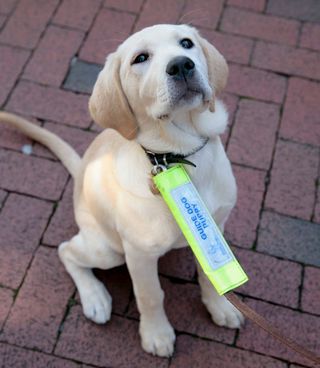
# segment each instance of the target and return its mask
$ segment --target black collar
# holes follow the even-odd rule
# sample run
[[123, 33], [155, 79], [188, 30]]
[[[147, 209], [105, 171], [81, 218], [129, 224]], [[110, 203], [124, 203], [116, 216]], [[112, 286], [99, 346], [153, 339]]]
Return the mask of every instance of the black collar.
[[209, 138], [207, 137], [200, 146], [196, 148], [190, 152], [186, 154], [176, 154], [172, 152], [158, 153], [149, 150], [144, 147], [142, 147], [146, 153], [151, 163], [155, 166], [164, 166], [166, 167], [170, 164], [176, 163], [180, 163], [190, 165], [191, 165], [195, 167], [197, 166], [192, 162], [186, 159], [188, 157], [196, 153], [206, 146], [205, 145], [209, 142]]

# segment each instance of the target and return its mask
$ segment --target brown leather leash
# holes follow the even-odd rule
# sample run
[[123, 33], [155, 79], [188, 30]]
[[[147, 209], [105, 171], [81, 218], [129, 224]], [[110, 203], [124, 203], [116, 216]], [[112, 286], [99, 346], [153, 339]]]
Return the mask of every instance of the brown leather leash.
[[233, 293], [229, 293], [224, 295], [231, 303], [249, 319], [272, 336], [281, 342], [292, 350], [316, 364], [315, 368], [316, 367], [320, 366], [320, 356], [318, 356], [314, 353], [297, 343], [291, 339], [283, 335], [278, 328], [277, 328], [243, 302]]

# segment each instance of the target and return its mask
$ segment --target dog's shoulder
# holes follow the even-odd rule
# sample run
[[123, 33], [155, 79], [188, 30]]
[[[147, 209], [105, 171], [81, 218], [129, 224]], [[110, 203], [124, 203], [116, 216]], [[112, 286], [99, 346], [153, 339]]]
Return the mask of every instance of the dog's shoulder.
[[116, 187], [117, 193], [122, 192], [127, 192], [134, 196], [152, 199], [153, 195], [150, 190], [149, 183], [151, 169], [151, 165], [142, 147], [136, 142], [125, 138], [115, 130], [111, 129], [105, 129], [96, 137], [87, 150], [83, 158], [82, 167], [82, 179], [86, 186], [90, 186], [93, 181], [96, 188], [99, 185], [108, 188], [112, 183], [114, 191]]

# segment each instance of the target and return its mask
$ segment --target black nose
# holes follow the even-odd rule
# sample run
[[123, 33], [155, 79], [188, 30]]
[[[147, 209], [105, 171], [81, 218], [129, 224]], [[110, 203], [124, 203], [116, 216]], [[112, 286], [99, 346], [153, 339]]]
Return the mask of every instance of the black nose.
[[178, 56], [180, 57], [176, 57], [169, 62], [166, 69], [166, 73], [171, 76], [178, 80], [180, 80], [192, 77], [195, 66], [194, 62], [193, 62], [190, 58], [182, 56]]

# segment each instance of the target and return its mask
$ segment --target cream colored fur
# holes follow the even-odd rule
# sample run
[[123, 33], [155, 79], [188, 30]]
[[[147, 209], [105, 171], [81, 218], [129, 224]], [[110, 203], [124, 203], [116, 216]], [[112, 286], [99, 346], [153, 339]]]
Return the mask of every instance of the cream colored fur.
[[[175, 334], [166, 316], [163, 306], [164, 295], [160, 285], [157, 270], [158, 258], [171, 249], [188, 246], [161, 197], [152, 193], [149, 186], [151, 165], [141, 145], [153, 151], [164, 152], [188, 153], [201, 145], [204, 137], [210, 137], [209, 143], [198, 152], [188, 158], [195, 163], [198, 168], [186, 167], [194, 183], [222, 231], [230, 212], [236, 201], [236, 185], [231, 166], [219, 137], [227, 125], [227, 113], [223, 104], [215, 96], [226, 84], [228, 70], [224, 59], [216, 49], [201, 37], [195, 29], [188, 26], [158, 25], [143, 30], [133, 35], [121, 45], [116, 52], [109, 56], [104, 68], [99, 76], [90, 99], [90, 111], [96, 122], [107, 129], [97, 136], [81, 160], [72, 148], [55, 135], [16, 116], [4, 112], [0, 112], [0, 119], [9, 123], [48, 147], [58, 156], [74, 178], [74, 211], [80, 233], [60, 245], [58, 254], [79, 290], [84, 315], [97, 323], [104, 323], [110, 319], [111, 309], [111, 297], [105, 287], [92, 273], [91, 268], [110, 269], [126, 262], [131, 276], [140, 317], [140, 334], [144, 350], [159, 356], [169, 356], [173, 353]], [[244, 317], [224, 298], [218, 295], [199, 267], [198, 268], [202, 299], [216, 324], [233, 328], [239, 328]], [[166, 66], [175, 56], [186, 56], [194, 61], [197, 83], [202, 92], [185, 102], [185, 97], [172, 105], [172, 97], [179, 92], [180, 85], [170, 79], [166, 73]], [[147, 52], [150, 58], [144, 63], [132, 64], [132, 60], [141, 52]], [[191, 39], [195, 46], [190, 49], [183, 49], [179, 42], [185, 38]]]

